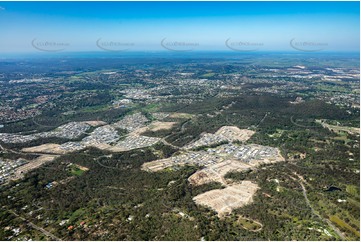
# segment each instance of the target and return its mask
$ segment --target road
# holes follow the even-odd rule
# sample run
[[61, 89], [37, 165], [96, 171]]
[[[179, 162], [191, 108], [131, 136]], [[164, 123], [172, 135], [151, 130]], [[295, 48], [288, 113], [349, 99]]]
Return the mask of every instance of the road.
[[259, 126], [265, 119], [268, 115], [269, 114], [271, 113], [267, 112], [266, 112], [264, 116], [256, 126], [257, 129]]
[[60, 241], [61, 241], [61, 239], [48, 231], [40, 227], [29, 221], [23, 217], [14, 212], [15, 211], [10, 210], [10, 212], [11, 212], [16, 216], [25, 222], [31, 227], [41, 232], [46, 236], [47, 236], [53, 240]]
[[176, 149], [181, 149], [181, 148], [170, 143], [165, 140], [165, 138], [161, 139], [161, 141], [162, 142], [166, 145], [170, 146]]
[[302, 176], [299, 175], [295, 172], [286, 166], [283, 167], [285, 167], [295, 175], [296, 175], [298, 179], [294, 178], [295, 177], [290, 176], [290, 178], [298, 182], [302, 189], [303, 195], [305, 199], [306, 203], [311, 210], [312, 213], [325, 223], [327, 223], [339, 237], [343, 240], [347, 240], [345, 236], [342, 233], [330, 220], [323, 217], [314, 209], [311, 203], [308, 198], [307, 194], [307, 190], [304, 185], [303, 180], [304, 180]]
[[304, 128], [321, 128], [318, 126], [307, 126], [299, 124], [294, 121], [293, 116], [291, 116], [290, 119], [291, 123], [297, 126]]
[[342, 240], [347, 240], [340, 230], [334, 225], [333, 224], [330, 220], [327, 219], [322, 217], [319, 213], [315, 211], [309, 200], [307, 195], [307, 191], [302, 181], [299, 181], [299, 183], [303, 191], [303, 195], [305, 199], [307, 204], [310, 208], [312, 213], [315, 215], [324, 222], [328, 224], [334, 231]]
[[[163, 141], [163, 144], [170, 146], [176, 149], [183, 149], [180, 147], [172, 144], [165, 140], [169, 137], [175, 134], [173, 134], [173, 133], [167, 136], [162, 138], [161, 141], [162, 143]], [[193, 119], [189, 119], [183, 123], [180, 130], [180, 133], [184, 133], [185, 129], [185, 125], [190, 121]]]
[[181, 127], [181, 131], [179, 132], [184, 133], [185, 129], [185, 125], [193, 119], [188, 119], [187, 121], [183, 123]]

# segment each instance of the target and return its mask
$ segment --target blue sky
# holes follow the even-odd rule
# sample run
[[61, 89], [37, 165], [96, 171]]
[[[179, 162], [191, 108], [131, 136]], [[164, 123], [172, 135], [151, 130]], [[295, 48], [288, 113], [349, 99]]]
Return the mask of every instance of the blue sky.
[[113, 51], [174, 50], [178, 51], [193, 50], [221, 50], [230, 51], [234, 50], [247, 51], [257, 50], [272, 51], [322, 50], [329, 51], [359, 51], [360, 34], [359, 29], [359, 2], [0, 2], [0, 53], [52, 51]]

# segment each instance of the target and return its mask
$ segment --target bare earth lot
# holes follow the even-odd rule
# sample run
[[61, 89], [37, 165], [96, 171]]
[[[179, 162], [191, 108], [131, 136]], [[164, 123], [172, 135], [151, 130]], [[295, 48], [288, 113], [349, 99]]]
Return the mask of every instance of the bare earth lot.
[[61, 154], [65, 154], [66, 152], [66, 151], [61, 149], [59, 144], [47, 143], [49, 144], [45, 144], [37, 146], [30, 147], [24, 148], [22, 150], [23, 152], [34, 153], [44, 153]]
[[203, 133], [199, 139], [191, 143], [186, 145], [184, 148], [188, 149], [192, 149], [204, 146], [212, 146], [221, 143], [225, 141], [229, 142], [233, 142], [237, 141], [244, 142], [251, 138], [251, 137], [255, 132], [251, 130], [245, 129], [239, 129], [238, 127], [234, 126], [223, 126], [213, 134], [209, 133]]
[[225, 181], [224, 177], [228, 172], [233, 171], [240, 171], [248, 169], [252, 167], [252, 166], [246, 163], [235, 160], [228, 160], [226, 161], [212, 165], [208, 167], [198, 171], [189, 177], [188, 180], [191, 184], [196, 186], [201, 185], [212, 182], [217, 182], [221, 183], [226, 186], [227, 182], [228, 181]]
[[227, 214], [231, 213], [232, 209], [246, 205], [253, 201], [253, 196], [258, 189], [259, 189], [258, 185], [249, 181], [242, 181], [240, 184], [232, 185], [224, 189], [217, 189], [206, 192], [195, 197], [192, 199], [198, 204], [203, 205], [209, 207], [218, 212], [218, 216], [222, 217]]
[[15, 174], [13, 178], [12, 179], [14, 180], [22, 178], [25, 173], [29, 172], [29, 171], [39, 167], [44, 164], [48, 162], [52, 161], [58, 156], [52, 155], [42, 155], [35, 159], [30, 161], [26, 164], [18, 168], [15, 172]]

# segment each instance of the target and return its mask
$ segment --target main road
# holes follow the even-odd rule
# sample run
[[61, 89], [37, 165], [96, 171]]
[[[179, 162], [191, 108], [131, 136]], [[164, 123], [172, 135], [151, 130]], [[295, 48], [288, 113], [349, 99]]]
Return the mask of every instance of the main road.
[[60, 241], [61, 241], [61, 239], [48, 231], [43, 228], [40, 227], [31, 222], [23, 217], [19, 215], [15, 212], [11, 210], [9, 211], [15, 215], [15, 216], [19, 217], [22, 221], [26, 222], [29, 226], [39, 231], [53, 240]]

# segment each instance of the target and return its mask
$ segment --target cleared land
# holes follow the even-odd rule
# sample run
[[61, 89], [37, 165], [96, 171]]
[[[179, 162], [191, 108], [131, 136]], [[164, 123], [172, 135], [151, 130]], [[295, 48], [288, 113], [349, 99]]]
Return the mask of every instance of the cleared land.
[[49, 144], [45, 144], [37, 146], [30, 147], [24, 148], [22, 150], [23, 152], [34, 153], [45, 153], [60, 154], [64, 154], [67, 152], [59, 147], [61, 147], [62, 146], [58, 144], [48, 143]]
[[252, 219], [247, 218], [240, 216], [238, 220], [238, 222], [243, 228], [253, 232], [257, 232], [261, 230], [262, 230], [263, 226], [261, 223]]
[[88, 124], [89, 125], [94, 127], [106, 125], [107, 123], [103, 121], [85, 121], [84, 123]]
[[112, 146], [107, 150], [114, 151], [124, 151], [141, 148], [151, 146], [155, 144], [161, 140], [161, 138], [134, 135], [130, 135], [123, 140], [118, 142], [113, 146]]
[[209, 207], [217, 212], [220, 217], [231, 213], [233, 209], [249, 204], [253, 201], [253, 196], [258, 189], [259, 189], [258, 185], [249, 181], [243, 181], [239, 184], [233, 185], [228, 187], [224, 189], [217, 189], [206, 192], [195, 197], [192, 199], [198, 204], [203, 205]]
[[153, 122], [148, 126], [147, 127], [149, 131], [151, 131], [155, 132], [161, 130], [168, 130], [172, 128], [176, 123], [177, 122], [164, 122], [156, 121], [154, 122]]
[[184, 118], [186, 119], [191, 118], [195, 115], [187, 113], [182, 113], [174, 112], [176, 113], [171, 113], [169, 116], [169, 118]]
[[29, 171], [37, 168], [46, 163], [54, 160], [57, 156], [53, 155], [43, 155], [33, 160], [29, 160], [28, 163], [16, 169], [14, 176], [12, 179], [15, 180], [19, 179], [23, 177], [25, 173], [29, 172]]
[[140, 127], [132, 131], [129, 135], [143, 135], [141, 134], [148, 131], [155, 132], [162, 130], [168, 130], [172, 128], [176, 123], [177, 122], [167, 122], [155, 121], [144, 127]]
[[316, 120], [316, 122], [321, 124], [323, 127], [328, 129], [333, 132], [337, 133], [344, 132], [348, 133], [352, 135], [360, 135], [360, 128], [351, 127], [345, 126], [332, 125], [325, 122], [327, 121], [323, 120]]
[[184, 148], [188, 149], [192, 149], [201, 147], [206, 146], [212, 146], [226, 141], [227, 142], [233, 142], [238, 141], [243, 142], [248, 140], [255, 132], [251, 130], [245, 129], [239, 129], [238, 127], [234, 126], [222, 126], [220, 129], [215, 132], [215, 134], [207, 133], [203, 133], [199, 139], [185, 146]]
[[221, 183], [225, 186], [228, 182], [224, 179], [224, 177], [228, 172], [233, 171], [240, 171], [248, 169], [250, 169], [252, 166], [243, 162], [242, 162], [235, 160], [229, 160], [213, 165], [212, 165], [195, 173], [188, 178], [188, 180], [191, 184], [196, 186], [201, 185], [212, 182], [217, 182]]
[[214, 134], [218, 135], [222, 135], [226, 137], [229, 141], [246, 141], [256, 132], [251, 130], [245, 129], [239, 129], [238, 127], [234, 126], [223, 126]]

